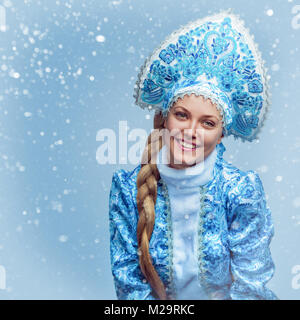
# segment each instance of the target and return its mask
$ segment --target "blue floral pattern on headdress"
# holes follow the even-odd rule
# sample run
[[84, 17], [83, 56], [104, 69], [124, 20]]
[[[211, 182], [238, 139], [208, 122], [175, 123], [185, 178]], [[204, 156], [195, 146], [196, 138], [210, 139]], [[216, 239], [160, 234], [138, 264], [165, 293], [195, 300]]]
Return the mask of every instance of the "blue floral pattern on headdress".
[[244, 23], [238, 16], [227, 10], [191, 23], [172, 33], [146, 60], [140, 71], [135, 89], [136, 103], [143, 108], [155, 109], [166, 115], [178, 95], [189, 94], [193, 92], [209, 97], [215, 103], [222, 113], [224, 129], [227, 136], [231, 134], [236, 138], [251, 141], [255, 139], [262, 124], [269, 105], [269, 98], [267, 78], [261, 55], [253, 38], [245, 28]]

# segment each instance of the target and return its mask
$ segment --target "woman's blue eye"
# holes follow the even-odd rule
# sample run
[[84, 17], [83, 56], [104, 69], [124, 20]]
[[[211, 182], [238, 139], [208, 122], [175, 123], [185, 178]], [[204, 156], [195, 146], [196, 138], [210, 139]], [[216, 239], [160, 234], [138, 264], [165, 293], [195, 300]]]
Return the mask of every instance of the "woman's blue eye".
[[214, 123], [209, 121], [206, 121], [204, 122], [210, 124], [208, 125], [213, 127], [215, 124]]
[[175, 115], [181, 117], [181, 118], [186, 117], [186, 114], [182, 112], [176, 112]]

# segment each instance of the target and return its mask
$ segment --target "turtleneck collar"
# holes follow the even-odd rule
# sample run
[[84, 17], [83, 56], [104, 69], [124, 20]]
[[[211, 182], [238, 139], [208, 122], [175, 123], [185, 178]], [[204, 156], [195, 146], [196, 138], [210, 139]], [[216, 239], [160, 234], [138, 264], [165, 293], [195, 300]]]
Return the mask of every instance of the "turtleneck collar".
[[156, 164], [162, 179], [168, 184], [173, 185], [178, 188], [191, 188], [206, 184], [208, 182], [214, 177], [214, 169], [216, 161], [220, 159], [226, 149], [222, 142], [219, 144], [217, 144], [215, 149], [201, 162], [193, 166], [182, 169], [177, 169], [167, 166], [167, 154], [168, 150], [166, 145], [163, 146], [157, 156], [157, 160]]

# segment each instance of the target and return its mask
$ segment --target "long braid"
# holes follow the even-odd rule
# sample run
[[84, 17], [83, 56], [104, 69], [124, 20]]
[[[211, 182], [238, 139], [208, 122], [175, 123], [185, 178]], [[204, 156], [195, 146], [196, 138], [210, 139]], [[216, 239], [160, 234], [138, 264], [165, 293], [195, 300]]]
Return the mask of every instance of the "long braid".
[[147, 280], [155, 292], [162, 301], [167, 299], [165, 287], [153, 265], [149, 251], [149, 243], [153, 231], [155, 220], [155, 206], [157, 195], [157, 181], [161, 178], [155, 162], [156, 161], [156, 157], [162, 146], [163, 142], [160, 131], [163, 127], [164, 118], [161, 113], [157, 113], [154, 118], [154, 129], [158, 129], [160, 130], [155, 130], [149, 135], [146, 147], [143, 154], [140, 170], [137, 177], [137, 206], [139, 214], [139, 219], [137, 227], [137, 235], [139, 255], [139, 262], [141, 270]]

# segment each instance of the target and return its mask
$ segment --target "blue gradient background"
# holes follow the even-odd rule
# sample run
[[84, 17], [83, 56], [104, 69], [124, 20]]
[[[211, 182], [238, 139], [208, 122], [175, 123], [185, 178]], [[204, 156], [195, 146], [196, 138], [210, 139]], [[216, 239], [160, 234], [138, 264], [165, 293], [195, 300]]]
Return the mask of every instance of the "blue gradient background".
[[[253, 169], [258, 171], [263, 182], [273, 216], [276, 233], [270, 246], [277, 271], [268, 286], [282, 299], [300, 299], [300, 279], [292, 271], [300, 262], [300, 202], [299, 173], [300, 151], [299, 89], [300, 85], [300, 29], [293, 27], [292, 20], [297, 15], [291, 11], [300, 1], [199, 0], [103, 1], [83, 0], [65, 1], [1, 0], [0, 4], [5, 8], [7, 30], [0, 33], [0, 265], [5, 268], [6, 288], [0, 290], [0, 299], [116, 299], [110, 267], [108, 216], [108, 200], [112, 174], [118, 168], [133, 169], [133, 164], [99, 165], [95, 153], [101, 143], [95, 139], [97, 132], [103, 128], [113, 129], [118, 137], [119, 120], [127, 121], [129, 129], [142, 128], [151, 133], [153, 114], [134, 106], [133, 89], [138, 71], [144, 60], [165, 37], [180, 26], [221, 9], [231, 8], [244, 19], [259, 46], [271, 76], [272, 96], [272, 107], [258, 143], [242, 143], [226, 137], [223, 141], [227, 149], [224, 158], [242, 169]], [[105, 36], [105, 42], [96, 42], [97, 35]], [[266, 14], [272, 8], [273, 15]]]

